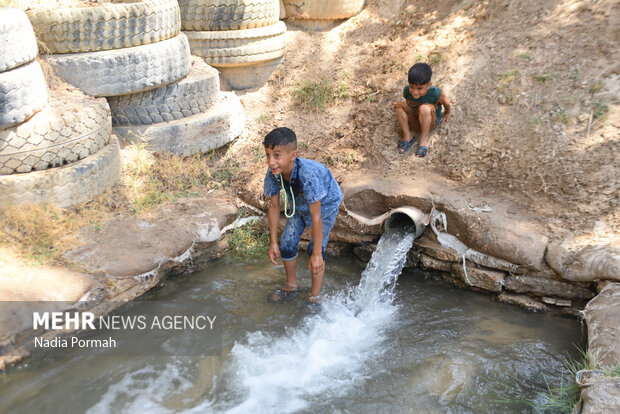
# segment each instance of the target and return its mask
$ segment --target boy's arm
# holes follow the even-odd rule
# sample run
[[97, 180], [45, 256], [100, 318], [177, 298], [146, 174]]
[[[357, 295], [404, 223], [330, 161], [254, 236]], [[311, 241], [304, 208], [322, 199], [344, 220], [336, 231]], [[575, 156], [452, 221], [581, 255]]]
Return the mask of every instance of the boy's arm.
[[270, 259], [272, 263], [277, 265], [275, 259], [279, 258], [280, 254], [277, 237], [277, 232], [278, 224], [280, 216], [280, 211], [279, 194], [270, 197], [270, 205], [268, 209], [268, 218], [270, 238], [270, 247], [268, 253]]
[[450, 117], [451, 113], [451, 106], [449, 98], [447, 97], [443, 91], [442, 91], [438, 101], [439, 104], [443, 105], [444, 109], [443, 115], [440, 124], [442, 124], [448, 121]]
[[318, 274], [324, 270], [325, 264], [322, 254], [322, 246], [323, 242], [322, 237], [322, 227], [321, 204], [320, 200], [319, 200], [309, 205], [312, 224], [313, 252], [309, 262], [308, 267], [310, 269], [313, 276]]

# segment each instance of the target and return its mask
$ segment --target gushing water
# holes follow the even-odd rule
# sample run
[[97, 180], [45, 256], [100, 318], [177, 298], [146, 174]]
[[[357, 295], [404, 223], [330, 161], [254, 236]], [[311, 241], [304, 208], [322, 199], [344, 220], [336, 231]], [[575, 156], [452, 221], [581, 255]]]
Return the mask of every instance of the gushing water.
[[323, 305], [323, 313], [306, 319], [302, 325], [278, 337], [267, 336], [261, 332], [250, 334], [245, 344], [237, 343], [233, 349], [233, 381], [247, 390], [241, 403], [216, 399], [214, 407], [230, 413], [245, 413], [254, 411], [271, 412], [292, 412], [306, 409], [316, 397], [324, 398], [345, 396], [349, 389], [372, 373], [367, 362], [382, 352], [382, 344], [396, 308], [393, 304], [395, 282], [405, 264], [407, 254], [414, 240], [414, 233], [408, 229], [390, 229], [383, 234], [362, 276], [358, 286], [327, 299]]

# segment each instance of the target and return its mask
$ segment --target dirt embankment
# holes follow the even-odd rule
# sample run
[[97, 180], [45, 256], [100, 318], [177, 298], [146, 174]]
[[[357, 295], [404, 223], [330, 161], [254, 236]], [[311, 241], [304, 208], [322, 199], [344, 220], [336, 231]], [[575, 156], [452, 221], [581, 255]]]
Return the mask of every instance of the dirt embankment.
[[[617, 231], [620, 227], [618, 181], [620, 160], [618, 126], [619, 51], [615, 45], [620, 36], [620, 14], [611, 1], [580, 0], [445, 2], [388, 0], [370, 0], [362, 13], [332, 29], [321, 32], [304, 32], [289, 24], [288, 45], [283, 64], [263, 88], [242, 93], [248, 118], [247, 130], [220, 161], [220, 166], [231, 167], [238, 172], [231, 185], [239, 194], [255, 198], [261, 193], [265, 166], [260, 143], [265, 133], [277, 126], [289, 126], [297, 132], [302, 156], [325, 162], [340, 180], [352, 171], [383, 170], [395, 175], [418, 176], [432, 171], [458, 182], [465, 191], [482, 188], [486, 194], [502, 193], [527, 214], [540, 221], [541, 230], [554, 239], [571, 230], [593, 228], [595, 221], [603, 221]], [[447, 93], [454, 106], [452, 120], [433, 134], [429, 155], [424, 159], [397, 154], [396, 145], [400, 136], [393, 112], [393, 103], [400, 99], [409, 66], [418, 61], [430, 62], [434, 70], [433, 82]], [[308, 82], [332, 81], [340, 96], [322, 111], [303, 108], [295, 98], [295, 91]]]

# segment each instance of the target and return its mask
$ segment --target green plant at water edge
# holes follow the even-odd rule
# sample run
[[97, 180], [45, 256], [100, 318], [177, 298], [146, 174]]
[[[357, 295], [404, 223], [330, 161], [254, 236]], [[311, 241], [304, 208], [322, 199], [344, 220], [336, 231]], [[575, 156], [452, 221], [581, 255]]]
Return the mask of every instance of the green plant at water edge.
[[266, 257], [270, 242], [269, 233], [265, 222], [261, 220], [257, 220], [242, 226], [235, 227], [231, 235], [230, 246], [232, 255], [244, 261], [250, 261], [260, 259]]
[[[576, 373], [581, 370], [588, 369], [596, 369], [597, 364], [595, 360], [592, 360], [587, 352], [578, 347], [580, 358], [576, 360], [570, 357], [565, 357], [563, 363], [567, 373], [562, 378], [559, 387], [553, 387], [548, 383], [547, 378], [543, 376], [545, 383], [545, 390], [539, 393], [535, 399], [529, 399], [499, 398], [497, 402], [508, 404], [523, 405], [531, 408], [535, 412], [540, 414], [561, 413], [571, 413], [578, 402], [580, 397], [580, 389], [575, 381]], [[567, 377], [571, 379], [565, 382]]]

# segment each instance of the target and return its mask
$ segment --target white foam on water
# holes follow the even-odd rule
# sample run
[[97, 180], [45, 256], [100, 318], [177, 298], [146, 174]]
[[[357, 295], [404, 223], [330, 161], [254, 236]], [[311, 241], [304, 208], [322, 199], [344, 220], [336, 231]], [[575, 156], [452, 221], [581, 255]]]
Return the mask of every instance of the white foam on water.
[[175, 358], [163, 368], [148, 365], [134, 371], [126, 373], [120, 381], [110, 386], [99, 402], [88, 410], [86, 414], [107, 414], [113, 412], [124, 412], [128, 413], [145, 412], [152, 414], [162, 414], [172, 412], [163, 405], [166, 397], [190, 388], [192, 384], [191, 379], [179, 358]]
[[[228, 385], [211, 399], [205, 399], [182, 412], [189, 413], [226, 412], [231, 414], [257, 412], [290, 413], [305, 409], [318, 400], [325, 401], [331, 398], [344, 396], [373, 374], [369, 362], [385, 353], [384, 342], [394, 321], [397, 308], [392, 302], [395, 283], [405, 263], [407, 253], [413, 242], [414, 234], [401, 230], [393, 230], [383, 235], [357, 287], [325, 299], [321, 313], [305, 318], [300, 325], [290, 329], [283, 335], [269, 335], [259, 331], [248, 334], [244, 341], [235, 344], [231, 351], [231, 359], [224, 364], [223, 381]], [[167, 413], [162, 396], [177, 391], [179, 384], [184, 387], [189, 380], [182, 371], [168, 364], [164, 371], [154, 376], [148, 367], [126, 375], [120, 382], [111, 386], [98, 404], [89, 410], [89, 414], [108, 412], [132, 412]], [[117, 401], [119, 397], [125, 402], [120, 408]]]
[[246, 343], [237, 343], [232, 350], [235, 376], [239, 386], [246, 389], [245, 401], [226, 411], [231, 414], [253, 412], [290, 413], [306, 408], [317, 396], [324, 400], [330, 397], [343, 396], [353, 387], [360, 384], [360, 380], [371, 375], [368, 366], [369, 361], [383, 354], [385, 348], [381, 345], [393, 320], [393, 315], [397, 308], [392, 302], [395, 283], [406, 261], [406, 255], [413, 243], [414, 233], [396, 229], [383, 235], [362, 276], [359, 286], [338, 296], [330, 298], [324, 302], [322, 314], [306, 319], [305, 324], [289, 331], [285, 336], [274, 337], [258, 332], [249, 335]]

